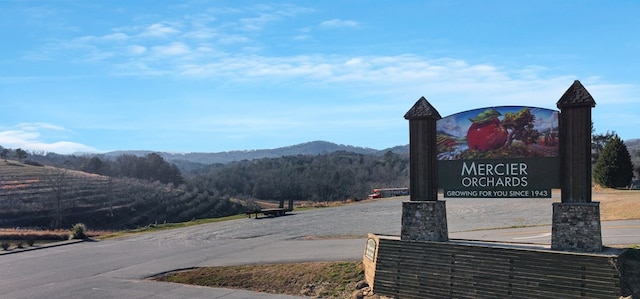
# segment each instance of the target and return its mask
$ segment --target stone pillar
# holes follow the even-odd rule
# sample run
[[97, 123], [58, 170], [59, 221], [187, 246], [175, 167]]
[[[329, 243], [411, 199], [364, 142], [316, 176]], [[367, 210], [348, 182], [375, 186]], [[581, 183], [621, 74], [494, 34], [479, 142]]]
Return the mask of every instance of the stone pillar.
[[558, 250], [585, 252], [598, 252], [602, 251], [602, 244], [600, 214], [598, 201], [589, 203], [553, 203], [553, 209], [552, 244], [551, 249]]
[[403, 202], [401, 237], [402, 240], [447, 241], [448, 241], [448, 231], [446, 215], [446, 206], [445, 201], [411, 201], [407, 202]]
[[595, 105], [595, 101], [589, 93], [577, 79], [557, 102], [557, 107], [561, 110], [559, 122], [560, 130], [560, 151], [561, 167], [560, 171], [561, 203], [554, 203], [553, 207], [552, 228], [552, 241], [551, 248], [556, 250], [593, 252], [602, 250], [601, 226], [600, 221], [599, 203], [592, 203], [591, 176], [591, 110]]
[[445, 201], [438, 201], [437, 170], [437, 154], [436, 123], [441, 117], [437, 111], [431, 106], [425, 98], [421, 97], [405, 115], [405, 119], [409, 120], [410, 140], [410, 201], [403, 203], [402, 225], [401, 240], [448, 241], [448, 234]]

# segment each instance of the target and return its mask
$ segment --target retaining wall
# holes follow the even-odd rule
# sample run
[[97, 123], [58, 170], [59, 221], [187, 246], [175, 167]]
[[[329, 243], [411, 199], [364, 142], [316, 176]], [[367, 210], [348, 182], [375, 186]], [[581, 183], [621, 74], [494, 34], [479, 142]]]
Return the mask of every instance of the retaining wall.
[[635, 294], [633, 298], [640, 296], [639, 287], [633, 278], [638, 275], [638, 250], [628, 249], [610, 249], [598, 254], [575, 253], [483, 242], [461, 241], [438, 242], [401, 240], [396, 237], [381, 236], [370, 234], [363, 259], [366, 279], [376, 294], [398, 298], [577, 298], [618, 298]]

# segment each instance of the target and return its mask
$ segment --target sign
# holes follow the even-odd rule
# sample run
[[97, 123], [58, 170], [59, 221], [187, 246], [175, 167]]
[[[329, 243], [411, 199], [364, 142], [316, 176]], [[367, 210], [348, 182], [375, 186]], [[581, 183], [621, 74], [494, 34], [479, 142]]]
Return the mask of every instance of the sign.
[[373, 261], [375, 256], [376, 247], [376, 243], [375, 240], [371, 239], [368, 239], [367, 242], [365, 250], [365, 256], [371, 260]]
[[503, 106], [482, 108], [458, 113], [441, 119], [437, 121], [438, 171], [438, 187], [444, 189], [444, 197], [518, 198], [551, 197], [551, 189], [560, 186], [559, 177], [560, 161], [559, 156], [558, 111], [543, 108], [514, 106]]

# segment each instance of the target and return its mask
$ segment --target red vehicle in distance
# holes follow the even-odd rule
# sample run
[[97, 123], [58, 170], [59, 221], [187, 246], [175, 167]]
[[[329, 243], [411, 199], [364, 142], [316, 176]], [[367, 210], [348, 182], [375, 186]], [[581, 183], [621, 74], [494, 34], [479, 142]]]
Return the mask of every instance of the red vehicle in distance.
[[399, 196], [404, 196], [409, 195], [409, 188], [376, 188], [372, 190], [372, 193], [367, 197], [370, 199]]

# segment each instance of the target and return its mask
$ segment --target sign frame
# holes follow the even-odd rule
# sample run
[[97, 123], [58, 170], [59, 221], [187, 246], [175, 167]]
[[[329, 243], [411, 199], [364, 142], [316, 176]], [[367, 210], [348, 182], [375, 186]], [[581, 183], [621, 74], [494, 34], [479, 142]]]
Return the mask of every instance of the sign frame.
[[548, 198], [552, 196], [551, 189], [560, 187], [559, 111], [545, 108], [526, 106], [498, 106], [480, 108], [464, 111], [439, 119], [436, 124], [437, 140], [437, 148], [438, 188], [443, 189], [445, 198], [458, 197], [485, 198]]

